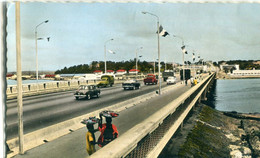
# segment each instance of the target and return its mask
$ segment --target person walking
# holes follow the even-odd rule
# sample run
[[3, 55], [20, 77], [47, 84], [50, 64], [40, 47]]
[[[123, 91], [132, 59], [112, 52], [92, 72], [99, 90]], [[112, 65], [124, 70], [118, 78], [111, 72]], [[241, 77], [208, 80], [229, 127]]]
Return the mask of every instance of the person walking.
[[[117, 129], [115, 125], [113, 124], [112, 123], [112, 117], [117, 117], [118, 115], [118, 114], [111, 112], [106, 111], [99, 114], [100, 118], [99, 123], [99, 128], [98, 128], [101, 133], [99, 138], [98, 141], [98, 145], [101, 147], [103, 147], [118, 137], [119, 134]], [[102, 124], [102, 116], [104, 116], [106, 120], [106, 123]]]
[[97, 144], [96, 142], [94, 132], [95, 134], [94, 125], [93, 123], [87, 123], [87, 126], [86, 124], [88, 131], [86, 134], [86, 149], [89, 155], [91, 155], [96, 151], [95, 146], [95, 144]]
[[194, 81], [194, 85], [197, 85], [197, 78], [195, 78]]

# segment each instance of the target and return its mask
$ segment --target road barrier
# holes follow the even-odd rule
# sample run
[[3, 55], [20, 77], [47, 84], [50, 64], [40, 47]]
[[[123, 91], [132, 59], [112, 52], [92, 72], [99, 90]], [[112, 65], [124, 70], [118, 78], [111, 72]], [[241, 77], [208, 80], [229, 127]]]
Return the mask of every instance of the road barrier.
[[[37, 83], [39, 84], [34, 83], [30, 84], [23, 84], [22, 88], [23, 92], [23, 96], [29, 96], [42, 94], [49, 93], [57, 92], [62, 91], [74, 90], [78, 88], [80, 86], [78, 85], [87, 84], [96, 84], [101, 80], [71, 80], [69, 81], [59, 81], [47, 82]], [[8, 99], [13, 99], [17, 97], [17, 90], [16, 85], [11, 85], [13, 86], [7, 86], [6, 92], [7, 98]], [[115, 80], [115, 83], [121, 83], [125, 81], [126, 80]], [[142, 78], [138, 80], [142, 80], [144, 78]]]
[[123, 157], [129, 158], [142, 157], [157, 157], [163, 149], [169, 140], [177, 130], [178, 128], [182, 127], [184, 120], [191, 110], [196, 103], [196, 102], [200, 102], [201, 99], [206, 99], [205, 95], [208, 91], [210, 86], [215, 78], [215, 73], [210, 75], [205, 79], [197, 85], [193, 87], [189, 90], [173, 101], [152, 115], [141, 123], [137, 125], [104, 147], [99, 150], [90, 157], [97, 158], [101, 157], [105, 158], [116, 157], [116, 158]]

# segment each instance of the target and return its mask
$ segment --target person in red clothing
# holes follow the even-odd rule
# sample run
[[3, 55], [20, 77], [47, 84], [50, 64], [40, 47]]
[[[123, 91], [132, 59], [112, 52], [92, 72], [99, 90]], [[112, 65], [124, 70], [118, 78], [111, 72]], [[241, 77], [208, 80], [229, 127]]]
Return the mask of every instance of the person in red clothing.
[[[115, 117], [119, 115], [117, 114], [106, 111], [99, 114], [100, 118], [99, 124], [99, 128], [98, 128], [101, 133], [98, 140], [98, 144], [101, 148], [102, 147], [106, 145], [118, 137], [119, 134], [117, 129], [115, 125], [113, 124], [112, 123], [112, 117]], [[102, 117], [103, 115], [106, 119], [106, 123], [102, 124]]]

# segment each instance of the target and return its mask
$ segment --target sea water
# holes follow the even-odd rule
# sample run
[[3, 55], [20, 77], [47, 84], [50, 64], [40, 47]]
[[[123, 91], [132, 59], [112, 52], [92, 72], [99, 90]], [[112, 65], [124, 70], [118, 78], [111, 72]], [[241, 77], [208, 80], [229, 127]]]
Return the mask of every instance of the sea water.
[[[17, 81], [16, 80], [12, 80], [8, 79], [6, 83], [7, 83], [8, 86], [15, 85], [17, 85]], [[37, 80], [22, 80], [22, 84], [24, 84], [37, 83]], [[42, 83], [52, 82], [55, 80], [38, 80], [38, 83]]]
[[234, 111], [246, 113], [260, 113], [260, 78], [256, 78], [258, 79], [241, 79], [221, 80], [217, 80], [216, 84], [216, 88], [214, 92], [214, 101], [215, 107], [217, 110], [224, 111]]

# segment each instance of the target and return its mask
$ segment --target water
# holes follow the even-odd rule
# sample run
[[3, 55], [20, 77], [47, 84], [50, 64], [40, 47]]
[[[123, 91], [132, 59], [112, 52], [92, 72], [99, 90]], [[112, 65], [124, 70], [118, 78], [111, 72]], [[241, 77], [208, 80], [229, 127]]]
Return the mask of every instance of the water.
[[[8, 86], [13, 85], [17, 85], [17, 81], [16, 80], [12, 80], [8, 79], [7, 82], [7, 84]], [[37, 81], [37, 80], [22, 80], [22, 84], [36, 83]], [[55, 81], [53, 80], [39, 80], [38, 79], [38, 83], [43, 83], [46, 82], [44, 83], [48, 82]]]
[[216, 88], [214, 94], [214, 103], [217, 110], [224, 111], [234, 111], [246, 113], [253, 113], [257, 112], [260, 113], [260, 80], [259, 78], [257, 79], [245, 79], [223, 80], [217, 80]]

